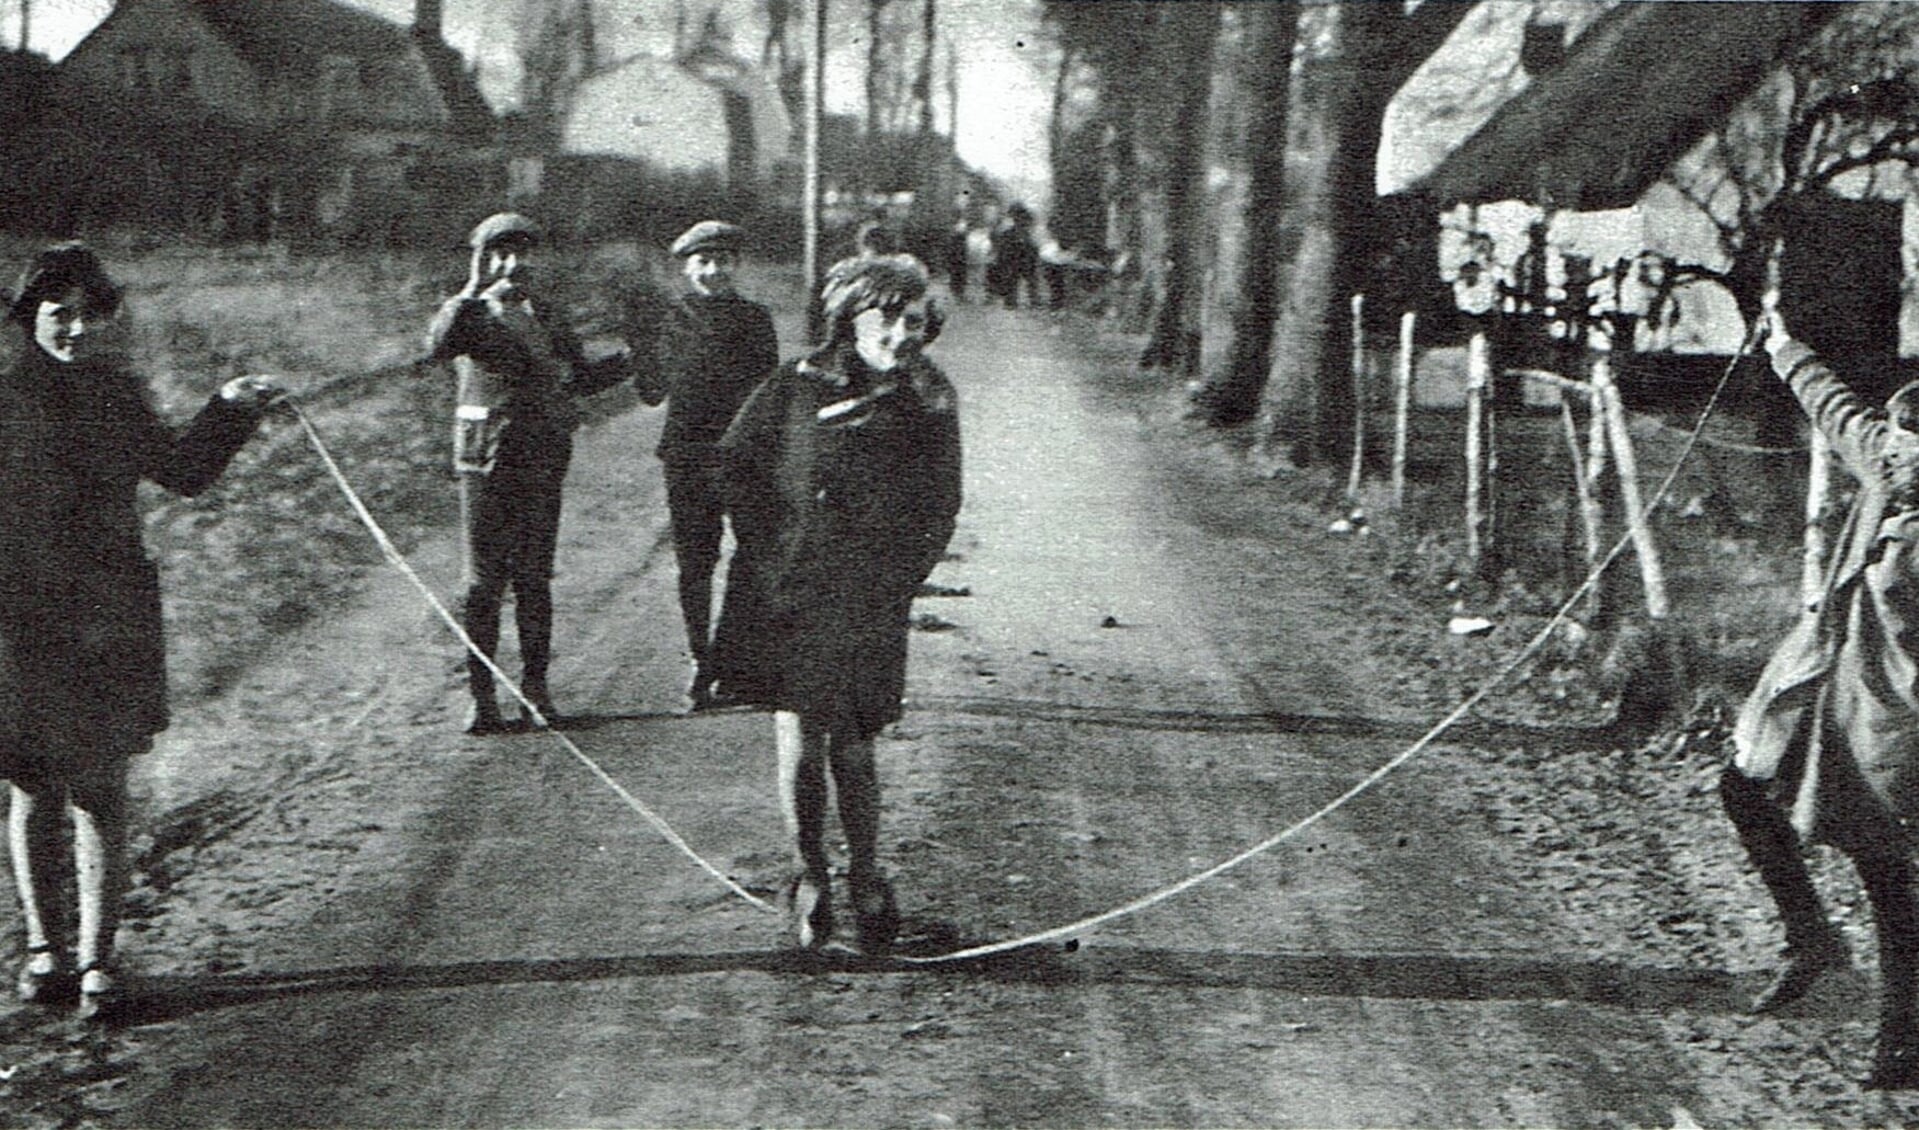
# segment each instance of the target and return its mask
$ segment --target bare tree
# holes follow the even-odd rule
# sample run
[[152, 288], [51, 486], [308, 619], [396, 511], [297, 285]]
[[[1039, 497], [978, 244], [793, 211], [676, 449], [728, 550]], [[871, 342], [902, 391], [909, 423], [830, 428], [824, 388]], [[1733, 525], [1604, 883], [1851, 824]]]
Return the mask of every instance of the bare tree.
[[1199, 363], [1198, 305], [1203, 251], [1200, 234], [1204, 221], [1205, 196], [1201, 182], [1207, 105], [1213, 76], [1212, 57], [1220, 21], [1219, 4], [1179, 4], [1166, 14], [1166, 34], [1170, 65], [1178, 79], [1177, 105], [1170, 136], [1181, 141], [1172, 148], [1163, 191], [1168, 232], [1163, 281], [1149, 339], [1141, 356], [1141, 365], [1192, 375]]
[[[1054, 147], [1054, 230], [1098, 224], [1100, 241], [1127, 263], [1153, 265], [1152, 281], [1159, 281], [1158, 263], [1163, 253], [1166, 224], [1149, 188], [1149, 173], [1165, 168], [1171, 148], [1189, 145], [1190, 139], [1173, 136], [1167, 107], [1176, 102], [1173, 71], [1163, 59], [1171, 44], [1163, 32], [1169, 13], [1184, 6], [1140, 0], [1047, 0], [1045, 13], [1063, 52], [1074, 65], [1060, 73], [1055, 92], [1058, 142]], [[1068, 115], [1068, 100], [1089, 105], [1085, 122], [1076, 122]], [[1095, 193], [1092, 202], [1068, 201], [1069, 191]], [[1079, 171], [1084, 165], [1100, 170], [1092, 179]], [[1094, 153], [1072, 152], [1074, 146], [1092, 146]]]

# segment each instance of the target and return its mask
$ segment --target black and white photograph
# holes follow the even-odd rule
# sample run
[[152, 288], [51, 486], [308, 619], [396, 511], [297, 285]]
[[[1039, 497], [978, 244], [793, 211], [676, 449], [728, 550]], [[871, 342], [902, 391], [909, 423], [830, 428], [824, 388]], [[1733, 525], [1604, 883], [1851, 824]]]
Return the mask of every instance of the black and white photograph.
[[1718, 1128], [1919, 1126], [1919, 3], [1879, 0], [0, 0], [0, 738], [9, 882], [0, 925], [0, 1126], [37, 1130], [181, 1128]]

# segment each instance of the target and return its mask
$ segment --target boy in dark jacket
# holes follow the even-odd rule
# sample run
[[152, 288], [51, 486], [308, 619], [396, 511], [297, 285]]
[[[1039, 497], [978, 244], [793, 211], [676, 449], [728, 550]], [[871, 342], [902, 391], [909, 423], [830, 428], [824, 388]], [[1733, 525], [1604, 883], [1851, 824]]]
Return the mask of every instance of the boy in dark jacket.
[[717, 445], [740, 406], [779, 363], [778, 342], [768, 309], [737, 294], [733, 279], [746, 233], [736, 225], [710, 220], [695, 225], [675, 240], [670, 252], [680, 259], [688, 289], [669, 310], [657, 341], [654, 366], [635, 375], [639, 394], [648, 405], [667, 404], [667, 415], [657, 453], [662, 462], [679, 578], [679, 595], [694, 671], [689, 691], [692, 709], [701, 710], [715, 704], [715, 674], [709, 659], [713, 576], [719, 558], [724, 512], [719, 490]]

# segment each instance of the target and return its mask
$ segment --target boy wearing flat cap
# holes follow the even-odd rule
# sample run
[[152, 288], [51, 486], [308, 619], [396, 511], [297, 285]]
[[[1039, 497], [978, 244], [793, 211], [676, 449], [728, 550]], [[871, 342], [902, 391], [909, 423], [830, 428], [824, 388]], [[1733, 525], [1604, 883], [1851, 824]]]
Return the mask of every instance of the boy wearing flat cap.
[[[442, 305], [428, 332], [428, 361], [452, 360], [458, 377], [454, 461], [461, 494], [467, 586], [463, 626], [478, 648], [491, 658], [498, 646], [503, 599], [511, 588], [523, 670], [521, 689], [538, 713], [524, 712], [527, 723], [559, 721], [548, 690], [553, 615], [551, 585], [563, 486], [579, 416], [574, 400], [615, 385], [626, 376], [624, 355], [589, 364], [576, 337], [530, 289], [532, 259], [541, 239], [537, 227], [523, 215], [507, 212], [488, 217], [472, 230], [470, 274], [465, 289]], [[473, 703], [465, 729], [474, 735], [508, 730], [500, 713], [493, 676], [485, 664], [469, 654], [467, 665]]]
[[694, 669], [688, 696], [695, 711], [714, 705], [717, 674], [710, 665], [713, 576], [719, 558], [724, 510], [720, 498], [717, 443], [750, 393], [778, 366], [778, 341], [768, 309], [737, 294], [733, 280], [746, 235], [741, 227], [720, 221], [709, 220], [693, 225], [669, 249], [681, 262], [687, 289], [669, 310], [656, 343], [654, 365], [635, 373], [636, 390], [648, 405], [667, 404], [667, 414], [656, 454], [661, 458], [679, 576], [679, 597]]

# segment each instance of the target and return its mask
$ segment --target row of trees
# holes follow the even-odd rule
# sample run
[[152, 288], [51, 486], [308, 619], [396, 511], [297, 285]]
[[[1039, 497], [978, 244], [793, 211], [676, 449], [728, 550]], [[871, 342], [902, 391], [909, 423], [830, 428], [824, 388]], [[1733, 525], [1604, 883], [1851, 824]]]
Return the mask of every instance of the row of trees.
[[[1423, 266], [1412, 244], [1431, 238], [1437, 208], [1380, 197], [1375, 189], [1387, 106], [1475, 8], [1466, 3], [1153, 3], [1148, 0], [1044, 0], [1061, 51], [1052, 126], [1055, 195], [1051, 226], [1064, 243], [1095, 243], [1136, 255], [1158, 298], [1143, 362], [1181, 373], [1195, 383], [1197, 413], [1218, 426], [1252, 422], [1267, 452], [1303, 462], [1344, 455], [1351, 438], [1350, 294], [1399, 288]], [[1795, 201], [1861, 173], [1893, 166], [1895, 181], [1919, 151], [1919, 88], [1908, 78], [1919, 61], [1919, 15], [1908, 4], [1845, 4], [1738, 113], [1665, 177], [1721, 230], [1725, 263], [1681, 267], [1723, 283], [1747, 309], [1757, 305], [1769, 250], [1790, 225]], [[1853, 194], [1904, 194], [1877, 185]], [[1577, 13], [1587, 21], [1605, 5]]]
[[[1266, 439], [1302, 459], [1335, 454], [1350, 432], [1347, 297], [1389, 245], [1389, 226], [1380, 222], [1374, 185], [1384, 110], [1396, 92], [1454, 30], [1472, 6], [1454, 3], [1305, 5], [1293, 0], [1240, 5], [1152, 3], [1148, 0], [1046, 0], [1046, 12], [1061, 45], [1061, 67], [1055, 115], [1055, 231], [1063, 239], [1107, 244], [1136, 253], [1159, 295], [1145, 359], [1202, 381], [1197, 407], [1215, 424], [1236, 424], [1262, 417]], [[1246, 180], [1218, 246], [1207, 243], [1206, 148], [1195, 143], [1215, 114], [1232, 114]], [[1210, 348], [1200, 333], [1203, 276], [1214, 255], [1234, 284], [1224, 343]], [[1292, 280], [1283, 304], [1277, 284], [1281, 275]], [[1268, 388], [1272, 372], [1287, 376]]]

